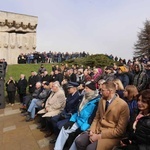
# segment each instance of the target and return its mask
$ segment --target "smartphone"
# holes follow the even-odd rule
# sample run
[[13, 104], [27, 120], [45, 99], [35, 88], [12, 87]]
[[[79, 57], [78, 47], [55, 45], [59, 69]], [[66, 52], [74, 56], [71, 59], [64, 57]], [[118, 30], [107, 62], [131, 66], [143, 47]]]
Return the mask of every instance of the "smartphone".
[[122, 143], [127, 145], [130, 144], [129, 139], [125, 138], [127, 139], [123, 139], [121, 140], [122, 142]]

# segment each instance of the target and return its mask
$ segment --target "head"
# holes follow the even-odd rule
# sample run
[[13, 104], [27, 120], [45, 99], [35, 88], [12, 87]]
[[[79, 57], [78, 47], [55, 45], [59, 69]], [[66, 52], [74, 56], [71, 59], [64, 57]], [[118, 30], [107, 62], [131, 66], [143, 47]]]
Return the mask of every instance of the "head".
[[138, 106], [139, 110], [145, 115], [149, 113], [150, 113], [150, 89], [148, 89], [141, 91], [137, 96]]
[[109, 99], [113, 98], [114, 95], [116, 91], [116, 86], [113, 81], [107, 81], [109, 82], [104, 82], [102, 85], [102, 90], [101, 88], [102, 96], [105, 100], [109, 100]]
[[22, 73], [20, 76], [21, 79], [24, 79], [25, 77], [24, 73], [23, 75]]
[[104, 79], [100, 79], [98, 82], [99, 90], [101, 90], [102, 86], [102, 84], [106, 81]]
[[58, 81], [54, 81], [56, 82], [53, 82], [52, 87], [52, 91], [54, 92], [58, 92], [60, 88], [60, 85]]
[[94, 94], [96, 90], [96, 87], [94, 82], [90, 81], [89, 81], [85, 83], [85, 88], [84, 89], [86, 98], [87, 97], [90, 95]]
[[41, 88], [42, 85], [41, 82], [37, 82], [35, 86], [37, 90], [38, 89]]
[[77, 90], [77, 86], [78, 88], [79, 84], [75, 82], [68, 82], [68, 87], [67, 85], [68, 93], [71, 94], [72, 94], [76, 92]]
[[116, 86], [116, 90], [124, 90], [124, 87], [120, 79], [114, 79], [113, 81]]
[[109, 66], [108, 65], [105, 69], [105, 73], [109, 74], [113, 72], [113, 67]]
[[42, 85], [44, 89], [49, 89], [49, 82], [45, 81], [44, 82], [43, 80]]
[[127, 85], [125, 88], [124, 92], [123, 93], [125, 98], [127, 98], [129, 100], [134, 100], [132, 99], [136, 98], [137, 94], [138, 94], [138, 90], [137, 90], [136, 86], [132, 85]]

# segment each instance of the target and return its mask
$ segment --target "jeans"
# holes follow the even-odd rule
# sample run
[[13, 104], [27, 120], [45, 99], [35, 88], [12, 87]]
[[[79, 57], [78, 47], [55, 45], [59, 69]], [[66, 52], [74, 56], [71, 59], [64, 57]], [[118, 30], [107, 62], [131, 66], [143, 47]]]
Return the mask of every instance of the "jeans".
[[38, 99], [32, 99], [31, 103], [28, 109], [28, 112], [32, 113], [31, 114], [31, 116], [30, 117], [34, 119], [35, 115], [35, 108], [38, 108], [39, 106], [37, 104], [38, 101], [41, 101]]

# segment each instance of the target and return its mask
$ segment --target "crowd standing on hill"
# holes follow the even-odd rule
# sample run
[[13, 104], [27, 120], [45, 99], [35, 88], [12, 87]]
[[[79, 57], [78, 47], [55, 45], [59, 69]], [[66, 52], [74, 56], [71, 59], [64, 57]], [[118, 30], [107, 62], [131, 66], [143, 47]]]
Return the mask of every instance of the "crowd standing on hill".
[[[30, 76], [27, 80], [24, 74], [21, 74], [18, 82], [14, 81], [12, 77], [6, 83], [9, 99], [9, 103], [14, 104], [14, 98], [10, 98], [10, 94], [14, 95], [16, 91], [18, 92], [21, 105], [21, 112], [27, 122], [38, 118], [38, 128], [41, 131], [46, 132], [45, 137], [51, 136], [53, 134], [56, 136], [49, 142], [54, 145], [55, 143], [54, 150], [107, 150], [121, 150], [119, 149], [128, 150], [150, 150], [150, 60], [145, 56], [142, 58], [127, 62], [120, 60], [120, 65], [107, 66], [103, 68], [97, 67], [83, 66], [76, 65], [68, 66], [68, 64], [52, 65], [52, 71], [49, 72], [42, 63], [38, 71], [32, 71]], [[29, 87], [29, 94], [27, 94], [27, 87]], [[112, 56], [108, 56], [112, 59], [117, 59]]]

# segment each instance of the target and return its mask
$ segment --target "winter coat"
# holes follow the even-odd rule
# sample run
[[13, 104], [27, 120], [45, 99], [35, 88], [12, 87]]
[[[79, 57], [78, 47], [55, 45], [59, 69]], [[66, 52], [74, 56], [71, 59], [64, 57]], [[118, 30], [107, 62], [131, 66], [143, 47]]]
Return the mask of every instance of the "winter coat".
[[85, 130], [89, 129], [90, 126], [92, 122], [96, 112], [99, 100], [100, 100], [100, 96], [98, 96], [88, 102], [84, 105], [80, 112], [78, 112], [74, 113], [70, 119], [70, 121], [75, 122], [76, 122], [81, 130], [82, 131], [87, 131]]
[[[65, 106], [66, 102], [64, 91], [60, 89], [60, 91], [59, 89], [56, 93], [52, 92], [50, 96], [48, 98], [45, 105], [45, 108], [39, 111], [38, 114], [45, 114], [41, 117], [50, 117], [55, 116], [61, 113]], [[47, 109], [48, 111], [45, 110]]]
[[17, 85], [17, 83], [16, 82], [11, 80], [9, 83], [7, 81], [6, 86], [6, 90], [7, 92], [11, 92], [16, 91]]

